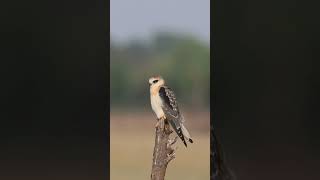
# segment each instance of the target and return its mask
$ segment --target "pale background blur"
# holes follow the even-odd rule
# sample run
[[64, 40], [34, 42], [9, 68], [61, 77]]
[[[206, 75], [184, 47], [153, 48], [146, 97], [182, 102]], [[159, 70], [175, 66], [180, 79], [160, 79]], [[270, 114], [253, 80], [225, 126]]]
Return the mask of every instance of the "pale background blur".
[[154, 128], [156, 119], [150, 106], [148, 78], [153, 75], [161, 75], [175, 92], [179, 103], [180, 109], [186, 119], [186, 125], [194, 139], [194, 143], [185, 148], [179, 139], [176, 158], [168, 165], [166, 179], [175, 179], [194, 180], [209, 179], [210, 159], [209, 124], [210, 82], [210, 49], [209, 45], [210, 31], [209, 0], [196, 1], [170, 0], [159, 1], [143, 0], [132, 1], [128, 0], [111, 0], [111, 61], [110, 65], [111, 81], [110, 97], [111, 101], [110, 144], [110, 170], [111, 180], [135, 180], [150, 179], [154, 141]]

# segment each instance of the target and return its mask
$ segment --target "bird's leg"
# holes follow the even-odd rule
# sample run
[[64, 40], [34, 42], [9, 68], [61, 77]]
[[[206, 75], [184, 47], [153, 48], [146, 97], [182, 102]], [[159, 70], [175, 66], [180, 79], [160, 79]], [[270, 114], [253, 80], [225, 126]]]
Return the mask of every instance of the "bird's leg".
[[156, 124], [156, 128], [160, 126], [160, 130], [161, 128], [163, 131], [164, 127], [165, 116], [163, 116], [157, 119], [158, 120]]
[[165, 117], [163, 115], [160, 119], [160, 127], [163, 131], [164, 129]]
[[157, 119], [158, 120], [156, 124], [156, 128], [160, 126], [160, 129], [163, 130], [164, 128], [165, 120], [165, 116], [163, 116]]
[[159, 125], [160, 120], [161, 119], [157, 118], [156, 127], [155, 125], [156, 128], [159, 127], [160, 123]]

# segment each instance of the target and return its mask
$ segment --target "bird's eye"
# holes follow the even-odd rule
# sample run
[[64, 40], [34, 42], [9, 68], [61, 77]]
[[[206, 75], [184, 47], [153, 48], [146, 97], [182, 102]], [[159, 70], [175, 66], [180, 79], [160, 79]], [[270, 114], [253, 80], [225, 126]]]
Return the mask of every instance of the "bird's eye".
[[159, 80], [154, 80], [153, 83], [157, 83], [158, 81]]

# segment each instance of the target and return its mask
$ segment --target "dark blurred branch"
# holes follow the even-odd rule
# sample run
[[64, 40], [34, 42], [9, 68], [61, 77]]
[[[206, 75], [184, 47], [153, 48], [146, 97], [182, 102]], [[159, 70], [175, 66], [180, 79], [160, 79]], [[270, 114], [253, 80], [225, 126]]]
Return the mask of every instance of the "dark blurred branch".
[[165, 124], [164, 128], [161, 128], [161, 126], [157, 126], [156, 128], [155, 147], [154, 145], [153, 160], [151, 176], [151, 180], [164, 180], [165, 175], [167, 166], [170, 161], [175, 158], [175, 151], [172, 147], [172, 146], [177, 140], [177, 138], [176, 138], [172, 140], [168, 137], [172, 132], [170, 129], [168, 124]]
[[213, 125], [211, 125], [211, 131], [210, 135], [211, 140], [210, 147], [211, 151], [210, 154], [211, 164], [210, 162], [211, 169], [210, 174], [211, 172], [211, 180], [234, 180], [236, 179], [234, 175], [225, 162], [225, 158], [220, 144], [217, 138], [215, 133], [216, 133], [213, 128]]

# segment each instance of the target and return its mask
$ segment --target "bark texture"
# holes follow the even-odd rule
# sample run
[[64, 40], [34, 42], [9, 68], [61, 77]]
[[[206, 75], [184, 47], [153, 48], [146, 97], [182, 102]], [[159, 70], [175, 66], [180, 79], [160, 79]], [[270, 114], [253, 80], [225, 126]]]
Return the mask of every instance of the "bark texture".
[[169, 125], [165, 123], [164, 127], [158, 126], [156, 126], [155, 135], [155, 143], [153, 155], [153, 159], [151, 176], [151, 180], [164, 180], [165, 175], [167, 166], [170, 161], [175, 158], [175, 151], [173, 147], [174, 143], [177, 141], [177, 137], [173, 138], [175, 139], [170, 139], [170, 134], [174, 131], [171, 131]]

